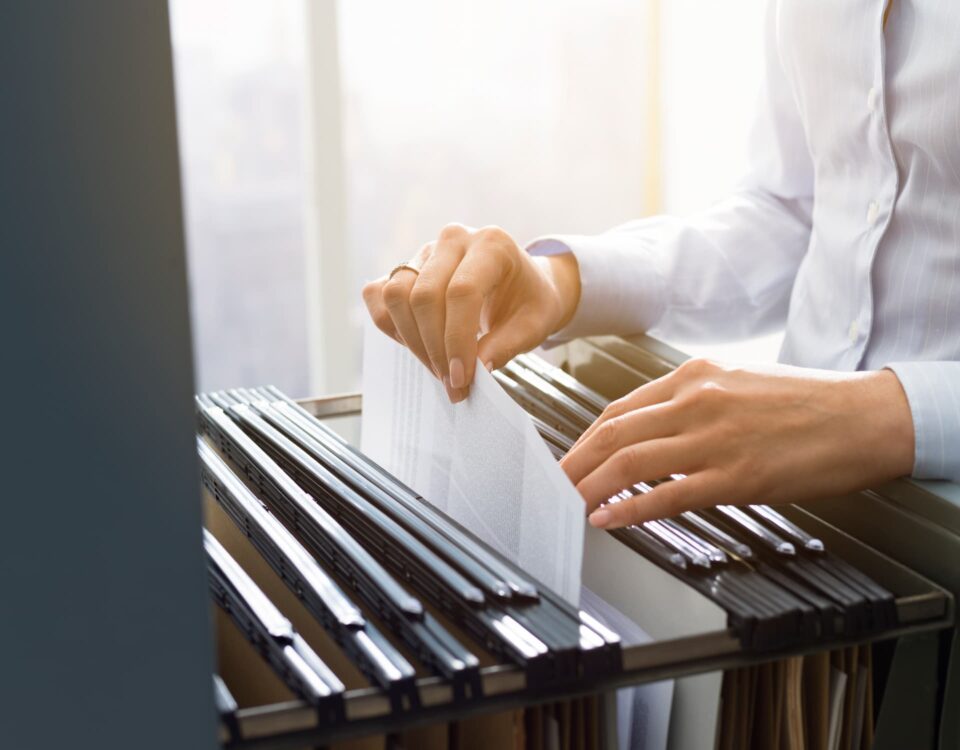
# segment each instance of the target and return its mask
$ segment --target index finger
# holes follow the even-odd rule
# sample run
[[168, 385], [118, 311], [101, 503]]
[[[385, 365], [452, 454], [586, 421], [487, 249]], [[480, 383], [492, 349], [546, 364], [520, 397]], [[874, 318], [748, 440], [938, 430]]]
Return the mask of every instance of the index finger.
[[639, 494], [617, 502], [608, 502], [592, 512], [589, 517], [590, 524], [597, 528], [611, 529], [632, 525], [637, 525], [647, 521], [675, 516], [687, 510], [714, 505], [724, 500], [719, 491], [718, 479], [709, 472], [703, 472], [690, 475], [682, 480], [667, 482], [658, 485], [650, 492]]
[[597, 419], [580, 436], [571, 450], [576, 449], [583, 443], [593, 436], [606, 422], [625, 415], [629, 412], [658, 404], [668, 400], [673, 396], [674, 386], [668, 374], [641, 386], [620, 399], [610, 402]]
[[449, 362], [451, 386], [465, 389], [472, 381], [475, 373], [478, 346], [477, 339], [480, 330], [480, 320], [484, 302], [490, 294], [512, 271], [514, 262], [504, 244], [490, 240], [482, 240], [470, 247], [451, 279], [446, 294], [445, 346]]
[[673, 435], [678, 427], [678, 422], [675, 414], [664, 408], [663, 403], [653, 406], [637, 409], [622, 416], [609, 419], [566, 453], [559, 463], [573, 483], [577, 484], [617, 451], [627, 446]]

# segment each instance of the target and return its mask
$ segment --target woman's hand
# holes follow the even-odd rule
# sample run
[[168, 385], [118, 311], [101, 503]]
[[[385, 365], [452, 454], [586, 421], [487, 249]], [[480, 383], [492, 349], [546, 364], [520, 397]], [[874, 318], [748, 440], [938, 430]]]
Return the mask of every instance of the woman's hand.
[[476, 230], [452, 223], [443, 229], [437, 240], [424, 246], [410, 263], [420, 270], [403, 269], [365, 285], [363, 297], [373, 321], [383, 331], [408, 347], [444, 384], [453, 403], [466, 398], [478, 356], [488, 369], [501, 367], [517, 354], [535, 347], [569, 321], [579, 300], [579, 272], [573, 254], [533, 259], [503, 230], [494, 226]]
[[[911, 473], [914, 454], [913, 422], [905, 395], [893, 371], [842, 373], [782, 366], [727, 366], [704, 360], [690, 360], [673, 372], [612, 403], [560, 462], [586, 501], [592, 526], [612, 528], [679, 514], [685, 510], [716, 505], [797, 501], [852, 491]], [[636, 483], [664, 478], [676, 473], [688, 475], [683, 480], [663, 483], [649, 492], [621, 502], [598, 506], [620, 491]]]

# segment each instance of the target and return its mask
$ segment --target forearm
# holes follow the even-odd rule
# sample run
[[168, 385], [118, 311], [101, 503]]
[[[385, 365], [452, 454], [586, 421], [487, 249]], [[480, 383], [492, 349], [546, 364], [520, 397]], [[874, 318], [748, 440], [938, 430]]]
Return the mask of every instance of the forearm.
[[527, 247], [532, 254], [549, 253], [552, 259], [565, 251], [576, 257], [581, 285], [580, 304], [564, 329], [556, 333], [556, 341], [597, 334], [630, 335], [654, 330], [661, 335], [688, 340], [731, 340], [765, 333], [784, 324], [795, 274], [806, 251], [810, 234], [810, 201], [804, 198], [784, 199], [756, 190], [739, 192], [703, 212], [687, 218], [663, 216], [630, 223], [596, 236], [558, 235], [538, 239]]

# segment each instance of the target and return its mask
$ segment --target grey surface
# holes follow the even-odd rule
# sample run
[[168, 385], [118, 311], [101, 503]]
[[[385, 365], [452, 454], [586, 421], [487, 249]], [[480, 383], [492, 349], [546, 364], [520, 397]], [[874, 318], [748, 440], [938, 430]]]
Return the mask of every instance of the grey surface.
[[211, 685], [212, 649], [203, 559], [191, 396], [193, 388], [167, 8], [165, 4], [116, 2], [14, 2], [0, 5], [0, 337], [3, 493], [0, 502], [0, 637], [4, 650], [0, 688], [0, 746], [7, 748], [189, 748], [215, 745], [215, 718]]

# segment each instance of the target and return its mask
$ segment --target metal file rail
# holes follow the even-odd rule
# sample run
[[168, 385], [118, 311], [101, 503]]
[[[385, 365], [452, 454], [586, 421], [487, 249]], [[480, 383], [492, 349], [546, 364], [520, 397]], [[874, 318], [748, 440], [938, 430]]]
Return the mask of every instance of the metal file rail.
[[[474, 713], [524, 705], [631, 684], [755, 663], [782, 655], [808, 652], [860, 642], [867, 639], [834, 634], [802, 647], [747, 652], [733, 627], [643, 645], [623, 644], [620, 672], [581, 679], [578, 683], [532, 687], [522, 666], [508, 662], [480, 669], [481, 695], [468, 701], [458, 700], [451, 682], [442, 676], [420, 677], [415, 683], [419, 698], [419, 709], [398, 713], [385, 690], [376, 687], [348, 690], [344, 696], [344, 721], [333, 725], [319, 721], [314, 707], [304, 700], [237, 709], [232, 733], [225, 720], [222, 740], [230, 747], [292, 747], [307, 741], [329, 741], [376, 732], [395, 731], [414, 724], [458, 719]], [[895, 591], [896, 624], [873, 637], [892, 638], [904, 634], [948, 627], [953, 621], [953, 602], [948, 594], [894, 561], [877, 554], [854, 539], [802, 512], [791, 516], [830, 549], [844, 550], [860, 561], [869, 561], [871, 577]], [[336, 419], [358, 415], [361, 404], [358, 394], [299, 402], [296, 407], [304, 416]], [[322, 422], [314, 422], [330, 432]]]

